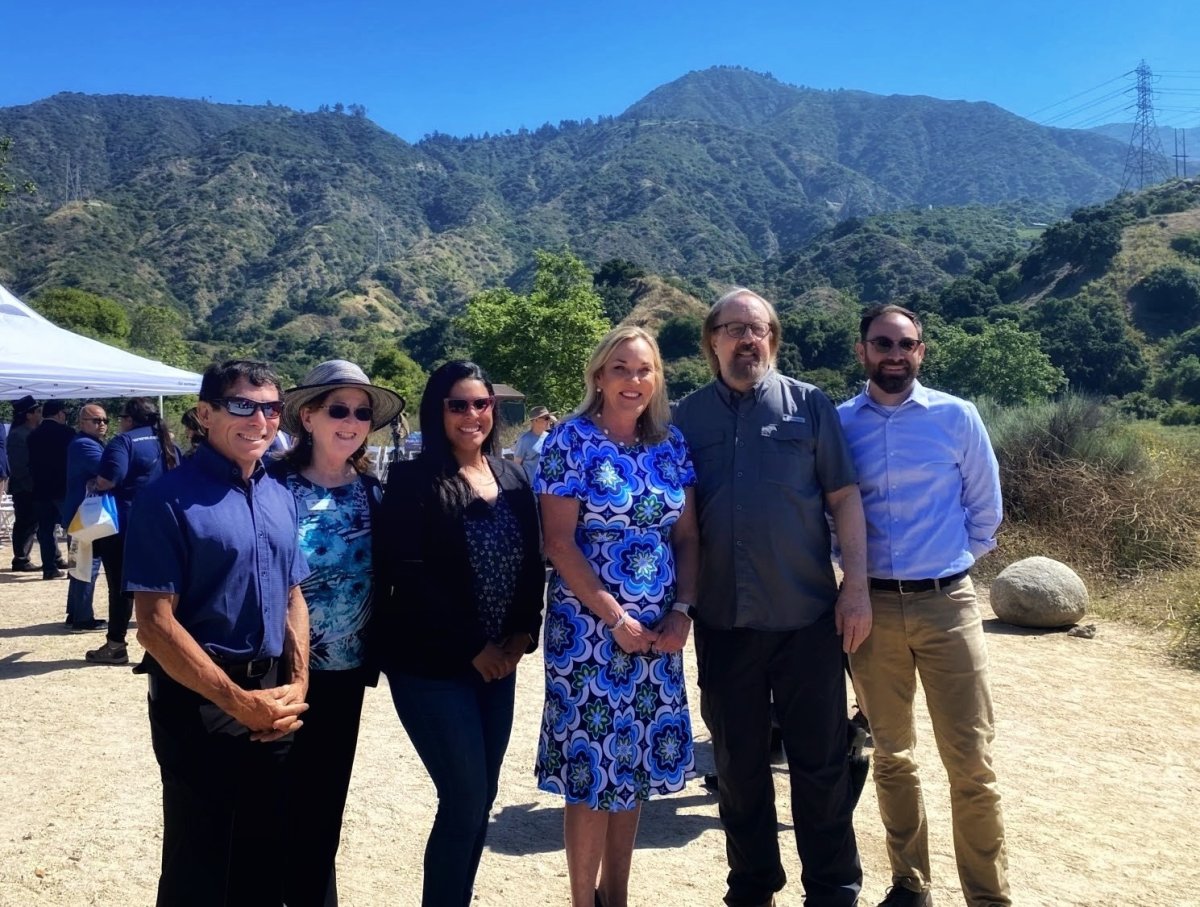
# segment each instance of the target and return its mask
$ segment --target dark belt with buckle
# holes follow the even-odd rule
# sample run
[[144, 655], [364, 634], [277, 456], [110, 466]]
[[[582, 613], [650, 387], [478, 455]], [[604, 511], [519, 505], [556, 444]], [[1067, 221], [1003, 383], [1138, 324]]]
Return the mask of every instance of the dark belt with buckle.
[[279, 659], [269, 657], [246, 661], [219, 661], [214, 659], [216, 663], [232, 680], [247, 680], [261, 678], [271, 671]]
[[957, 573], [941, 578], [906, 580], [874, 578], [869, 579], [870, 588], [880, 590], [897, 592], [903, 594], [910, 594], [931, 591], [939, 591], [959, 581], [968, 576], [969, 570], [964, 570]]

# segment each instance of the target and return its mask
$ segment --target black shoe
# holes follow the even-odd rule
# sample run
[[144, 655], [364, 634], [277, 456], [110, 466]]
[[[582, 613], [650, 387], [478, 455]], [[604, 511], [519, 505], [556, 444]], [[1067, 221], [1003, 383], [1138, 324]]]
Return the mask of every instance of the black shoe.
[[67, 575], [62, 571], [58, 569], [54, 569], [53, 571], [44, 571], [42, 578], [44, 580], [53, 580], [62, 578]]
[[118, 665], [124, 665], [128, 664], [127, 646], [122, 643], [115, 643], [109, 640], [101, 647], [85, 653], [85, 660], [91, 663]]
[[918, 892], [898, 884], [888, 889], [884, 899], [877, 907], [932, 907], [933, 902], [931, 892], [927, 890]]
[[102, 619], [94, 619], [90, 620], [75, 622], [69, 622], [66, 628], [71, 632], [87, 632], [103, 630], [107, 630], [107, 621]]
[[70, 565], [68, 561], [60, 558], [55, 561], [55, 567], [60, 570], [65, 570], [69, 569]]
[[41, 566], [33, 564], [31, 560], [27, 559], [14, 559], [11, 568], [12, 572], [33, 572], [41, 570]]

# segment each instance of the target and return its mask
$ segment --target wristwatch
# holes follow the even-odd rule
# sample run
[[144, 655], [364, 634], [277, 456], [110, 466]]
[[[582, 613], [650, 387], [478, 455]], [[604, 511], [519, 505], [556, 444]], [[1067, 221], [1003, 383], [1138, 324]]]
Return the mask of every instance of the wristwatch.
[[696, 607], [690, 603], [682, 601], [676, 601], [671, 608], [672, 611], [682, 613], [690, 619], [694, 620], [696, 615]]

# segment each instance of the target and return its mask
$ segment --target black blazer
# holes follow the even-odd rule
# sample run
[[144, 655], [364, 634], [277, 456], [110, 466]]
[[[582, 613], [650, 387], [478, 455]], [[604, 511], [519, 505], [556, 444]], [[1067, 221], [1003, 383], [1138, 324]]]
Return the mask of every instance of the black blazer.
[[[392, 464], [379, 521], [373, 530], [377, 587], [378, 655], [383, 669], [430, 677], [452, 677], [474, 671], [471, 661], [489, 641], [479, 617], [463, 519], [445, 512], [437, 496], [430, 467], [420, 459]], [[503, 624], [504, 635], [525, 631], [533, 641], [526, 651], [535, 650], [542, 619], [544, 575], [537, 504], [523, 468], [513, 463], [490, 455], [487, 460], [520, 527], [523, 556], [512, 606]]]

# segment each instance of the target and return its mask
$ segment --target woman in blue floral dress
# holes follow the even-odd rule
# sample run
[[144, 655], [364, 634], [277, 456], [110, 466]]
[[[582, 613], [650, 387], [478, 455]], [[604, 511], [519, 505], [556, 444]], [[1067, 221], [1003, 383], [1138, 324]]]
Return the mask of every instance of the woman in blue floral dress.
[[690, 630], [689, 603], [694, 600], [698, 547], [692, 489], [695, 476], [683, 436], [670, 425], [660, 354], [653, 337], [638, 327], [619, 327], [601, 340], [585, 371], [586, 397], [574, 416], [554, 429], [545, 444], [535, 487], [541, 499], [546, 553], [554, 565], [545, 624], [546, 695], [537, 762], [538, 786], [566, 798], [564, 834], [574, 907], [625, 907], [632, 853], [642, 802], [651, 796], [679, 791], [694, 772], [693, 747], [681, 652]]

